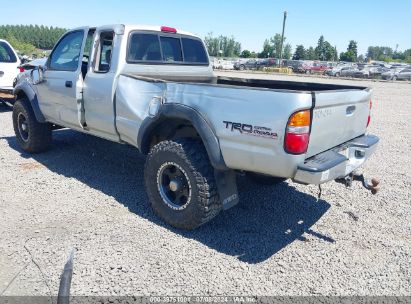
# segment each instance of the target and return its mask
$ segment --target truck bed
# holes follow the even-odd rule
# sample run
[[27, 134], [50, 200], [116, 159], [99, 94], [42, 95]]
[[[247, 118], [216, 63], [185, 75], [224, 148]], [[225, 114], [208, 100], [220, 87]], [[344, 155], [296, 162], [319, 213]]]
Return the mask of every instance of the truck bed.
[[369, 88], [358, 86], [341, 85], [318, 83], [302, 82], [284, 81], [276, 80], [254, 79], [243, 78], [225, 77], [217, 77], [217, 84], [225, 85], [238, 86], [243, 86], [255, 88], [262, 88], [278, 90], [297, 91], [310, 92], [314, 91], [349, 90], [366, 90]]
[[[137, 146], [136, 133], [145, 118], [149, 116], [147, 109], [160, 98], [164, 104], [175, 104], [191, 108], [198, 112], [208, 124], [218, 139], [222, 154], [228, 167], [236, 169], [284, 177], [294, 177], [298, 165], [309, 158], [365, 134], [369, 112], [370, 91], [367, 87], [284, 81], [219, 77], [213, 83], [181, 82], [149, 78], [127, 74], [122, 74], [119, 79], [116, 94], [116, 127], [122, 140]], [[284, 150], [285, 129], [289, 118], [294, 112], [310, 109], [312, 114], [310, 139], [307, 153], [300, 155], [287, 154]], [[260, 136], [250, 135], [227, 127], [227, 124], [244, 125], [265, 130], [272, 136]]]

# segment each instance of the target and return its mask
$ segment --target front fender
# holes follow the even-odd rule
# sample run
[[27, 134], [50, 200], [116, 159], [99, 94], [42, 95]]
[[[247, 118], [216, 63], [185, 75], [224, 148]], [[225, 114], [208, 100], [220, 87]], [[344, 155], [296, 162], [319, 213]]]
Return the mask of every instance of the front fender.
[[38, 100], [37, 95], [33, 88], [32, 87], [27, 81], [23, 81], [23, 82], [17, 84], [13, 91], [14, 97], [15, 95], [16, 100], [20, 98], [26, 97], [27, 99], [30, 103], [34, 112], [36, 118], [38, 122], [43, 123], [47, 122], [46, 121], [46, 120], [40, 109]]

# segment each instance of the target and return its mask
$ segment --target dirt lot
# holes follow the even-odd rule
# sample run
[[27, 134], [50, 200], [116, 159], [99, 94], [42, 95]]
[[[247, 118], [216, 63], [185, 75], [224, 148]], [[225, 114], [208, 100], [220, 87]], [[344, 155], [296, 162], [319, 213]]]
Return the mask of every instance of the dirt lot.
[[[60, 273], [71, 248], [77, 248], [71, 294], [78, 295], [382, 295], [411, 295], [411, 137], [411, 83], [365, 82], [360, 83], [374, 88], [374, 107], [370, 131], [382, 137], [379, 149], [366, 166], [367, 174], [381, 178], [383, 190], [375, 197], [355, 183], [351, 190], [333, 182], [324, 186], [322, 199], [317, 201], [318, 188], [285, 182], [276, 186], [256, 187], [243, 177], [239, 177], [240, 204], [221, 215], [209, 224], [193, 232], [178, 231], [162, 223], [153, 213], [148, 204], [143, 184], [143, 166], [145, 158], [132, 147], [112, 143], [68, 130], [55, 131], [53, 149], [44, 154], [27, 155], [18, 148], [13, 132], [10, 109], [0, 104], [0, 295], [57, 295]], [[305, 81], [303, 77], [269, 76], [259, 74], [252, 76]], [[310, 81], [351, 83], [347, 80], [310, 78]]]

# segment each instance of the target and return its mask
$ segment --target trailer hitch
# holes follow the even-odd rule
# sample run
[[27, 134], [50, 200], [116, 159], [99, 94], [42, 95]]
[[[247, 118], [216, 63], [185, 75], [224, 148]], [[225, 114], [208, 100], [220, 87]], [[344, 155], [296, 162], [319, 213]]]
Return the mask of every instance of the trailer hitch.
[[370, 179], [366, 179], [364, 175], [362, 174], [358, 174], [352, 173], [343, 178], [336, 179], [335, 181], [338, 183], [344, 184], [347, 188], [351, 187], [353, 181], [357, 181], [361, 182], [364, 188], [370, 191], [373, 195], [377, 194], [380, 189], [379, 184], [380, 186], [380, 181], [375, 178]]

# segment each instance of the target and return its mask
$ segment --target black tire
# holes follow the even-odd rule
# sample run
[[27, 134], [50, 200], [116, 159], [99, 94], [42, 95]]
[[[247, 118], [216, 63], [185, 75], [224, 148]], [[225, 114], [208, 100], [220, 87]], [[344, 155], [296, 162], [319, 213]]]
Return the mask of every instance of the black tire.
[[267, 175], [250, 172], [247, 172], [246, 174], [249, 179], [253, 182], [257, 184], [266, 185], [276, 185], [285, 181], [287, 179], [279, 177], [275, 177]]
[[[167, 223], [177, 228], [191, 230], [196, 228], [206, 223], [216, 216], [221, 211], [222, 206], [219, 200], [213, 169], [208, 158], [207, 152], [201, 142], [187, 139], [180, 139], [176, 140], [169, 140], [161, 142], [153, 147], [146, 160], [145, 169], [145, 184], [148, 197], [152, 207], [157, 215]], [[171, 184], [176, 180], [180, 184], [181, 189], [177, 190], [179, 187]]]
[[340, 73], [337, 72], [335, 75], [335, 77], [340, 77]]
[[13, 125], [17, 141], [23, 150], [30, 153], [39, 153], [47, 150], [50, 148], [52, 137], [51, 125], [47, 123], [39, 123], [36, 119], [35, 115], [31, 106], [27, 99], [18, 99], [13, 106]]
[[244, 65], [240, 65], [239, 70], [241, 71], [245, 70], [245, 66]]
[[397, 81], [398, 77], [397, 79], [397, 76], [393, 76], [392, 79], [393, 81]]

